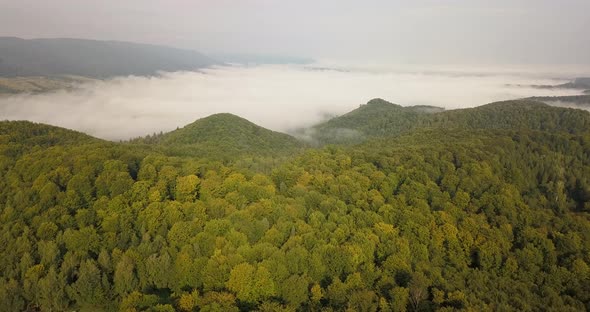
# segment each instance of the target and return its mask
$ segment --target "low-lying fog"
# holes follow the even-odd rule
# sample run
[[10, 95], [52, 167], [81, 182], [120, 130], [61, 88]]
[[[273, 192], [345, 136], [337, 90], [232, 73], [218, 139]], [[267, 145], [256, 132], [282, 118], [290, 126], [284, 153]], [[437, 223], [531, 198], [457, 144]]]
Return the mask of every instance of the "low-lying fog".
[[197, 72], [164, 73], [159, 77], [124, 77], [82, 84], [74, 90], [35, 95], [23, 95], [0, 97], [0, 120], [27, 120], [55, 125], [78, 130], [100, 138], [115, 140], [131, 138], [161, 131], [169, 131], [214, 113], [229, 112], [243, 117], [264, 127], [283, 132], [317, 123], [328, 116], [346, 113], [373, 98], [379, 97], [404, 106], [417, 105], [431, 105], [444, 107], [448, 109], [472, 107], [495, 101], [535, 96], [576, 95], [579, 91], [565, 90], [535, 89], [526, 85], [544, 85], [564, 83], [568, 81], [531, 73], [525, 74], [512, 72], [476, 73], [462, 73], [458, 71], [423, 71], [405, 70], [401, 71], [333, 70], [318, 66], [268, 66], [250, 67], [220, 67]]

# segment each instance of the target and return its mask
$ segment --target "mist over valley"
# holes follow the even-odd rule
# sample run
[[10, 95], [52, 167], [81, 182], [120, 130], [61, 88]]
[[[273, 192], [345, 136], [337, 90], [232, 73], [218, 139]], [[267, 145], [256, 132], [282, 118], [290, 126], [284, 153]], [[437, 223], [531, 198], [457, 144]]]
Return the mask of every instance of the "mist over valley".
[[0, 96], [0, 119], [35, 121], [77, 130], [108, 140], [124, 140], [153, 133], [166, 132], [212, 114], [227, 112], [243, 117], [257, 124], [276, 131], [287, 132], [313, 125], [330, 117], [343, 114], [376, 97], [404, 106], [427, 105], [451, 109], [473, 107], [497, 101], [537, 96], [560, 96], [581, 94], [577, 89], [537, 89], [533, 85], [554, 85], [568, 83], [568, 78], [550, 78], [566, 74], [535, 72], [516, 72], [498, 68], [493, 72], [477, 71], [467, 68], [446, 69], [412, 68], [377, 70], [373, 67], [364, 68], [311, 65], [298, 65], [216, 66], [193, 72], [162, 72], [154, 76], [131, 76], [81, 82], [75, 81], [65, 89], [57, 89], [42, 93], [29, 94], [25, 93]]

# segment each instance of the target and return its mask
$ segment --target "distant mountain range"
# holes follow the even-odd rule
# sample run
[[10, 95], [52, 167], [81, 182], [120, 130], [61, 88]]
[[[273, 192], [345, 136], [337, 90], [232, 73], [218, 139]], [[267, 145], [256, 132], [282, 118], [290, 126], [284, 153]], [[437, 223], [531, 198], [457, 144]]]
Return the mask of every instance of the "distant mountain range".
[[160, 71], [170, 71], [193, 70], [221, 63], [198, 52], [162, 46], [115, 41], [103, 41], [80, 39], [23, 39], [11, 37], [0, 37], [0, 77], [32, 76], [58, 76], [71, 75], [98, 78], [106, 78], [115, 76], [138, 75], [153, 75]]

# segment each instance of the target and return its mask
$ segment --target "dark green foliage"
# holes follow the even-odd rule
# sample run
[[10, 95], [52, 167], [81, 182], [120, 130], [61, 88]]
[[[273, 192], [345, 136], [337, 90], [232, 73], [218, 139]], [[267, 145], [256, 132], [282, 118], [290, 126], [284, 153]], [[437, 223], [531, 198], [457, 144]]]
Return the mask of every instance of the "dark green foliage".
[[[328, 311], [537, 310], [590, 310], [590, 136], [587, 112], [549, 107], [532, 102], [497, 103], [474, 109], [440, 113], [399, 107], [391, 109], [423, 123], [388, 127], [386, 112], [391, 104], [375, 102], [360, 109], [367, 123], [356, 127], [368, 137], [362, 144], [309, 149], [276, 162], [268, 155], [300, 147], [292, 139], [254, 126], [232, 115], [218, 115], [145, 143], [108, 143], [62, 129], [29, 123], [1, 123], [0, 235], [0, 311], [38, 310], [211, 311], [259, 310], [263, 311], [322, 310]], [[219, 149], [205, 157], [166, 155], [166, 148], [213, 147], [221, 138], [237, 148]], [[355, 126], [353, 112], [338, 125]], [[248, 152], [219, 163], [224, 153]], [[380, 112], [373, 115], [371, 105]]]
[[132, 140], [136, 143], [157, 144], [165, 154], [188, 156], [206, 156], [223, 158], [230, 156], [261, 155], [287, 155], [303, 147], [302, 143], [289, 135], [265, 129], [242, 118], [228, 113], [221, 113], [200, 119], [184, 127], [168, 133]]

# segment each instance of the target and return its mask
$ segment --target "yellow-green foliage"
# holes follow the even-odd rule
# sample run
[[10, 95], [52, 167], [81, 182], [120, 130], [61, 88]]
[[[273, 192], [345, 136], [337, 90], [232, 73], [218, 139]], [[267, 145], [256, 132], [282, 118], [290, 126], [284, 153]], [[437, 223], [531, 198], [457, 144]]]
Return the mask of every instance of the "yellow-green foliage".
[[477, 113], [455, 127], [423, 128], [396, 138], [372, 138], [361, 145], [308, 149], [301, 154], [286, 157], [279, 163], [267, 155], [243, 157], [223, 163], [216, 157], [169, 156], [155, 144], [105, 143], [64, 129], [26, 123], [0, 123], [0, 234], [0, 311], [16, 311], [28, 309], [47, 311], [80, 310], [232, 311], [247, 310], [274, 311], [315, 310], [393, 311], [468, 310], [582, 310], [590, 308], [590, 137], [587, 130], [570, 126], [589, 116], [571, 117], [570, 111], [542, 109], [528, 112], [551, 117], [511, 116], [504, 119], [544, 120], [543, 127], [488, 129]]

